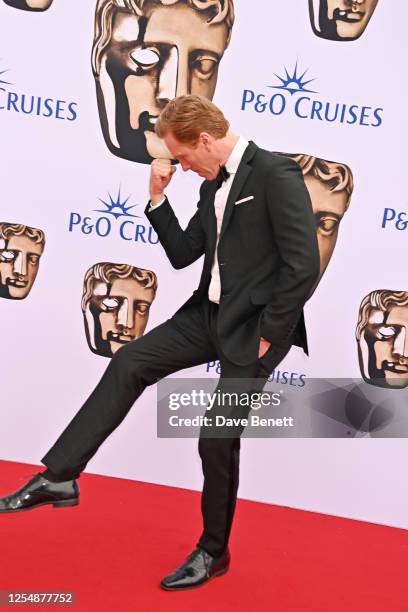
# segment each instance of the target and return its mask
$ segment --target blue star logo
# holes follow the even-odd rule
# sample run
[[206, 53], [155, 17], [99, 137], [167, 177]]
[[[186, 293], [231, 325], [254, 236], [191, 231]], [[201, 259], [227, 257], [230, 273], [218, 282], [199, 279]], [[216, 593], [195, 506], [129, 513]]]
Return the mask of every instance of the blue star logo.
[[129, 210], [133, 208], [138, 205], [132, 205], [126, 208], [126, 205], [130, 197], [130, 194], [123, 202], [121, 199], [120, 186], [117, 194], [116, 200], [112, 198], [111, 194], [108, 191], [110, 202], [107, 202], [99, 198], [99, 200], [107, 207], [104, 209], [94, 209], [94, 211], [112, 215], [117, 219], [122, 216], [131, 217], [140, 217], [140, 215], [135, 215], [128, 212]]
[[1, 71], [0, 72], [0, 84], [4, 84], [9, 85], [13, 83], [7, 81], [3, 79], [3, 75], [7, 72], [8, 72], [8, 69], [6, 69]]
[[276, 77], [280, 80], [282, 84], [273, 86], [271, 84], [267, 87], [278, 89], [283, 89], [287, 91], [292, 95], [296, 93], [302, 93], [306, 92], [311, 93], [317, 93], [316, 91], [305, 88], [309, 84], [316, 79], [302, 80], [308, 70], [307, 68], [300, 76], [297, 72], [298, 70], [298, 64], [296, 60], [296, 64], [292, 76], [288, 71], [285, 66], [286, 78], [284, 78], [275, 73], [274, 73]]

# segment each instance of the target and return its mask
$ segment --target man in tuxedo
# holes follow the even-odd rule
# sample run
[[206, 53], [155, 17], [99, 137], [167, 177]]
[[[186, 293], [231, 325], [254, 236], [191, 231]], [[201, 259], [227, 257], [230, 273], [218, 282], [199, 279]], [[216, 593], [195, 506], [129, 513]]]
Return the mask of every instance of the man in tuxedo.
[[[116, 352], [95, 390], [42, 460], [48, 469], [38, 474], [23, 488], [0, 502], [0, 512], [17, 511], [47, 503], [59, 506], [78, 504], [77, 478], [105, 439], [123, 420], [135, 401], [147, 386], [176, 371], [218, 359], [221, 365], [220, 390], [232, 379], [245, 381], [239, 391], [259, 391], [294, 343], [307, 350], [303, 306], [319, 274], [319, 255], [312, 207], [299, 165], [290, 159], [275, 155], [232, 133], [222, 112], [206, 98], [194, 95], [180, 96], [167, 104], [157, 123], [156, 130], [184, 171], [191, 170], [203, 177], [197, 210], [183, 231], [164, 192], [177, 168], [168, 160], [154, 160], [151, 167], [150, 199], [145, 212], [174, 268], [185, 268], [204, 254], [203, 269], [199, 286], [188, 301], [168, 320], [140, 338], [125, 345]], [[237, 496], [239, 472], [240, 428], [232, 435], [216, 438], [204, 426], [200, 432], [199, 449], [204, 477], [202, 500], [203, 530], [195, 549], [177, 569], [161, 581], [162, 589], [175, 590], [195, 587], [228, 570], [230, 561], [228, 543]], [[224, 414], [235, 414], [233, 405]], [[214, 408], [222, 412], [225, 407]]]

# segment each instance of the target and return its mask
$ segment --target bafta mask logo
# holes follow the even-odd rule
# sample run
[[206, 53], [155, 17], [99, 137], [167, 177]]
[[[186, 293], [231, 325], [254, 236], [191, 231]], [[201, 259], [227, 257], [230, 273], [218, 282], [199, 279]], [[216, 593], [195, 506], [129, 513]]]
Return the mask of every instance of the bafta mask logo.
[[43, 252], [45, 244], [45, 236], [43, 231], [22, 224], [0, 223], [0, 297], [11, 299], [23, 299], [27, 297], [35, 281], [38, 271], [40, 258]]
[[29, 11], [44, 11], [48, 9], [52, 4], [53, 0], [4, 0], [5, 3], [10, 6], [16, 8]]
[[365, 381], [373, 385], [390, 388], [404, 388], [408, 386], [408, 291], [376, 290], [367, 295], [361, 303], [356, 331], [359, 361], [361, 373]]
[[123, 345], [142, 336], [145, 330], [148, 320], [150, 307], [155, 297], [157, 286], [157, 278], [154, 272], [124, 264], [104, 263], [98, 263], [91, 267], [85, 275], [82, 302], [82, 308], [87, 339], [90, 350], [98, 355], [110, 357]]
[[335, 247], [340, 223], [349, 206], [353, 188], [353, 176], [351, 170], [347, 165], [301, 154], [282, 154], [293, 159], [300, 165], [311, 200], [315, 219], [320, 259], [320, 273], [312, 293], [320, 281], [329, 263]]
[[92, 63], [95, 80], [100, 121], [105, 142], [112, 153], [127, 160], [148, 164], [155, 158], [171, 158], [170, 153], [154, 131], [156, 120], [167, 102], [177, 96], [185, 94], [200, 94], [212, 100], [216, 86], [219, 64], [229, 43], [234, 20], [233, 0], [97, 0]]
[[309, 0], [309, 10], [311, 22], [314, 33], [318, 36], [329, 40], [340, 41], [345, 41], [356, 40], [361, 36], [368, 24], [375, 10], [378, 0]]

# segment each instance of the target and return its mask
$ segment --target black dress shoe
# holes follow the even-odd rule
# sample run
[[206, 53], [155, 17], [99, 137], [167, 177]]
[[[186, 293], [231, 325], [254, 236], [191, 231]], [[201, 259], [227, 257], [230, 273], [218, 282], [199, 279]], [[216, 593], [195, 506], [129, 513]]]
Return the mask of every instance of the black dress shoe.
[[75, 480], [71, 480], [64, 482], [51, 482], [38, 473], [26, 484], [16, 492], [6, 497], [0, 498], [0, 513], [9, 513], [27, 510], [47, 504], [51, 504], [55, 507], [61, 507], [74, 506], [79, 504], [79, 487]]
[[230, 554], [228, 549], [224, 552], [222, 556], [215, 558], [198, 546], [188, 557], [184, 564], [180, 566], [171, 574], [167, 576], [161, 581], [160, 586], [166, 590], [184, 590], [200, 586], [217, 576], [221, 576], [229, 570]]

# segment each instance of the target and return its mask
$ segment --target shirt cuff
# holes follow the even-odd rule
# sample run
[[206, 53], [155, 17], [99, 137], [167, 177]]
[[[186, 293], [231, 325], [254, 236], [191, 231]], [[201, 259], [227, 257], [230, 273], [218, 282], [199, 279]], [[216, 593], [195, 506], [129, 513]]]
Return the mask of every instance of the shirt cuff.
[[[148, 212], [152, 212], [150, 211], [154, 210], [164, 203], [166, 199], [166, 195], [160, 202], [154, 205], [150, 205], [149, 209], [148, 207]], [[149, 203], [151, 202], [150, 200]]]

